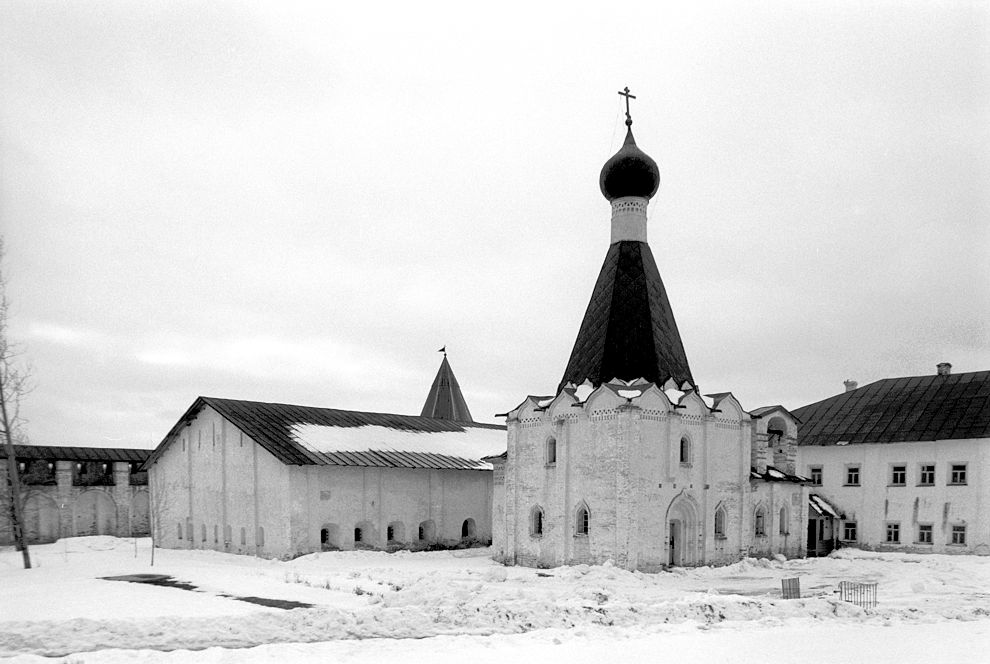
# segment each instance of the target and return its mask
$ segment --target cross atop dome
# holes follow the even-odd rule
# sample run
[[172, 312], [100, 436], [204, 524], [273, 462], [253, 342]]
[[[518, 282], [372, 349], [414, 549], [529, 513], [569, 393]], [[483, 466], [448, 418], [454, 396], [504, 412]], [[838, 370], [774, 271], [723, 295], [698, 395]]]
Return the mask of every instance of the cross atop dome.
[[636, 97], [630, 93], [630, 89], [626, 86], [623, 91], [619, 91], [618, 94], [625, 97], [626, 109], [626, 118], [625, 123], [627, 127], [631, 127], [632, 123], [629, 101], [631, 99], [636, 99]]

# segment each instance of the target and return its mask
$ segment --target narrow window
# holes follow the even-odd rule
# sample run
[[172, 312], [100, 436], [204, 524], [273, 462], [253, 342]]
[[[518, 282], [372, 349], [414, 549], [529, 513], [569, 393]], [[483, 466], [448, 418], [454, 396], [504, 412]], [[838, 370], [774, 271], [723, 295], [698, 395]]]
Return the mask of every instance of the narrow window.
[[224, 529], [225, 546], [229, 546], [232, 542], [232, 528], [230, 525], [226, 525]]
[[356, 527], [354, 530], [354, 543], [358, 543], [362, 542], [362, 538], [363, 534], [360, 527]]
[[949, 484], [956, 485], [964, 485], [967, 483], [966, 472], [966, 464], [953, 464], [951, 467], [950, 480]]
[[920, 466], [919, 485], [926, 486], [934, 485], [935, 481], [935, 464], [923, 464]]
[[394, 527], [391, 525], [387, 525], [387, 542], [394, 542], [395, 538], [394, 533]]
[[178, 539], [184, 539], [183, 536], [182, 523], [179, 521], [177, 525]]
[[326, 527], [320, 530], [321, 549], [326, 550], [327, 546], [329, 542], [329, 531]]
[[726, 536], [726, 523], [725, 525], [726, 515], [725, 511], [721, 506], [715, 511], [714, 522], [714, 535], [716, 539], [724, 539]]
[[256, 542], [256, 546], [263, 547], [265, 543], [265, 533], [263, 527], [259, 527], [258, 530]]
[[860, 485], [860, 466], [848, 466], [846, 470], [846, 485], [851, 486], [856, 486]]
[[18, 463], [18, 473], [21, 475], [25, 474], [27, 469], [27, 463], [22, 461]]
[[900, 523], [886, 523], [886, 542], [895, 544], [900, 543]]
[[756, 511], [755, 515], [754, 534], [758, 537], [762, 537], [766, 535], [765, 520], [765, 513], [762, 507]]
[[214, 544], [219, 543], [219, 527], [218, 525], [214, 525]]
[[966, 525], [952, 525], [951, 542], [954, 545], [966, 545]]
[[589, 535], [590, 516], [588, 510], [585, 506], [578, 509], [576, 517], [576, 535]]
[[546, 440], [546, 463], [549, 465], [555, 464], [557, 459], [557, 447], [555, 438], [551, 437]]
[[685, 436], [680, 439], [680, 444], [679, 459], [681, 464], [689, 464], [691, 461], [691, 447], [689, 439]]
[[246, 528], [242, 527], [240, 530], [240, 543], [242, 546], [246, 545]]
[[207, 540], [207, 532], [206, 525], [205, 523], [201, 523], [201, 540], [204, 542], [208, 541]]
[[932, 544], [933, 540], [932, 536], [933, 534], [933, 526], [929, 524], [920, 524], [918, 527], [918, 539], [917, 543], [924, 544]]
[[788, 535], [787, 524], [787, 520], [786, 509], [782, 507], [779, 512], [778, 524], [779, 526], [779, 535]]
[[896, 486], [902, 486], [906, 484], [906, 470], [907, 466], [903, 464], [898, 464], [891, 467], [891, 471], [890, 484]]
[[843, 530], [843, 540], [848, 541], [857, 541], [857, 523], [855, 522], [848, 521], [844, 523]]
[[418, 528], [418, 539], [420, 540], [424, 540], [425, 538], [425, 528], [423, 524], [421, 523]]
[[535, 507], [532, 512], [531, 521], [531, 534], [538, 537], [543, 535], [543, 527], [544, 515], [543, 510], [539, 507]]
[[812, 485], [821, 486], [822, 484], [822, 466], [810, 466], [810, 477]]

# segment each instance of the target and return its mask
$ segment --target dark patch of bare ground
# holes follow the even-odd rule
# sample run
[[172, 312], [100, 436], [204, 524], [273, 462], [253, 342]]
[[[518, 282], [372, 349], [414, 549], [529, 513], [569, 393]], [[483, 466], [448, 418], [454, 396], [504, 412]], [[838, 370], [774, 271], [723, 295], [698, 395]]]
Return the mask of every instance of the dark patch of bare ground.
[[[138, 583], [175, 588], [183, 590], [199, 592], [198, 588], [189, 582], [178, 580], [171, 576], [159, 574], [132, 574], [118, 576], [100, 577], [105, 580]], [[274, 599], [250, 596], [236, 596], [220, 593], [218, 596], [268, 607], [285, 609], [306, 608], [312, 608], [312, 604], [288, 600]]]

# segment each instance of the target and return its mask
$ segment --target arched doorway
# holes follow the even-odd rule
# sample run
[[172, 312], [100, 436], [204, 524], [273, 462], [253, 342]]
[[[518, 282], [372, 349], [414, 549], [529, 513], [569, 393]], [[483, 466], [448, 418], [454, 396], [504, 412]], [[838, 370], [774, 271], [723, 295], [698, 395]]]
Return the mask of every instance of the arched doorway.
[[25, 528], [25, 535], [29, 542], [38, 543], [55, 542], [59, 537], [59, 512], [57, 504], [49, 497], [40, 493], [32, 493], [26, 499], [23, 507]]
[[107, 493], [97, 490], [90, 490], [79, 495], [74, 506], [74, 531], [76, 536], [97, 535], [117, 535], [117, 516], [116, 505], [112, 498]]
[[694, 500], [686, 494], [680, 493], [670, 504], [665, 519], [667, 535], [667, 564], [671, 566], [688, 566], [700, 564], [701, 560], [699, 553], [699, 540], [700, 526], [699, 511]]

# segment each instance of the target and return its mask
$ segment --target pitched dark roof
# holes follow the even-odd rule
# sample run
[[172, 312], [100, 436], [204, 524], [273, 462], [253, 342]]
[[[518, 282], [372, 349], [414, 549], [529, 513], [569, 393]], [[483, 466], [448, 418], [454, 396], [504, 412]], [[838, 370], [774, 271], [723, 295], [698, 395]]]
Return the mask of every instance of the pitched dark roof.
[[[289, 465], [326, 465], [458, 469], [490, 469], [480, 458], [499, 451], [494, 436], [485, 436], [486, 431], [505, 432], [505, 425], [464, 423], [429, 417], [355, 411], [205, 397], [199, 397], [180, 419], [156, 449], [149, 463], [156, 461], [175, 435], [205, 406], [211, 407], [282, 462]], [[298, 427], [306, 425], [329, 427], [323, 434], [332, 437], [335, 429], [344, 442], [332, 451], [319, 451], [319, 445], [306, 444], [298, 434]], [[347, 450], [348, 442], [353, 442], [353, 431], [363, 427], [381, 427], [392, 431], [424, 434], [417, 451], [399, 450], [381, 430], [369, 429], [356, 433], [361, 442]], [[426, 434], [465, 432], [462, 452], [451, 452], [448, 444], [435, 443], [436, 451], [429, 449], [435, 439]], [[494, 447], [481, 454], [475, 453], [478, 445]]]
[[797, 409], [793, 412], [801, 421], [798, 430], [798, 445], [834, 445], [840, 442], [851, 444], [901, 442], [990, 437], [990, 371], [935, 375], [884, 379]]
[[444, 357], [429, 393], [421, 413], [421, 417], [429, 417], [469, 423], [473, 421], [456, 378], [453, 373], [445, 352]]
[[627, 380], [642, 378], [662, 385], [672, 377], [679, 385], [685, 382], [694, 383], [669, 301], [648, 243], [635, 241], [621, 241], [610, 245], [558, 391], [569, 381], [577, 385], [588, 379], [596, 386], [615, 378]]
[[[23, 459], [88, 461], [100, 461], [143, 462], [151, 456], [153, 450], [125, 448], [105, 448], [62, 446], [15, 445], [15, 457]], [[0, 446], [0, 458], [7, 458], [6, 446]]]

